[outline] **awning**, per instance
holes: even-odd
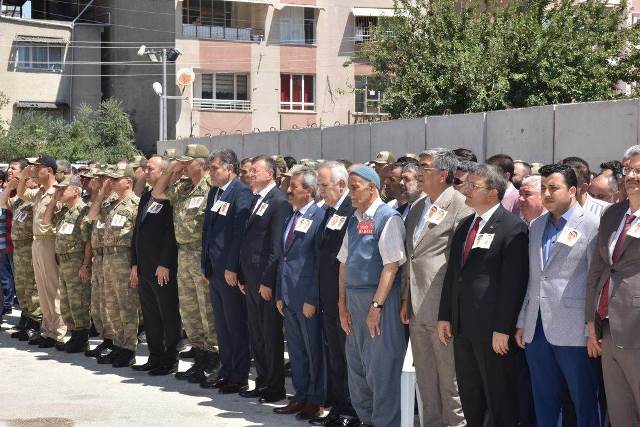
[[[64,109],[68,108],[68,104],[64,103],[55,102],[37,101],[17,101],[14,105],[18,108],[41,109],[55,110],[58,109]]]
[[[316,5],[299,4],[295,3],[279,3],[275,5],[274,4],[274,8],[278,10],[282,10],[286,7],[293,7],[310,8],[315,9],[324,10],[324,8]]]
[[[365,17],[394,17],[394,8],[363,8],[355,7],[351,10],[354,16]]]
[[[67,40],[61,38],[41,36],[27,35],[16,35],[14,41],[20,43],[32,43],[52,45],[64,45],[69,44]]]

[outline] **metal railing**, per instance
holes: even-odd
[[[247,100],[221,100],[213,99],[193,98],[193,109],[203,111],[251,111],[251,101]]]
[[[264,36],[264,32],[261,30],[250,28],[240,28],[211,25],[189,24],[182,24],[182,35],[186,37],[202,39],[219,40],[234,40],[259,42],[263,40]]]

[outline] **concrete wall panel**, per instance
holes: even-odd
[[[424,118],[418,118],[407,120],[398,120],[375,123],[371,123],[371,150],[370,159],[373,159],[379,151],[386,150],[392,151],[397,158],[407,153],[411,153],[418,154],[426,148],[426,140],[425,133],[426,131]]]
[[[625,149],[638,143],[638,117],[639,99],[608,102],[600,102],[564,105],[556,106],[555,125],[555,161],[570,156],[578,156],[584,158],[590,165],[592,169],[598,171],[600,162],[615,159],[621,159]]]
[[[553,132],[554,106],[488,112],[486,118],[487,157],[500,153],[507,153],[515,159],[520,159],[535,162],[549,163],[553,161]]]
[[[232,149],[236,154],[239,160],[244,157],[243,140],[243,136],[240,134],[236,134],[232,135],[226,135],[212,138],[214,150],[227,149]]]
[[[269,155],[278,154],[278,132],[262,132],[260,133],[245,134],[243,137],[243,142],[244,146],[243,153],[243,157],[251,157],[262,154]]]
[[[340,126],[324,128],[322,131],[322,158],[329,160],[346,159],[355,162],[364,162],[370,160],[371,147],[370,146],[370,139],[371,127],[367,124],[360,125]]]
[[[461,147],[470,149],[475,153],[480,161],[484,160],[485,155],[484,150],[484,131],[485,113],[472,113],[468,114],[437,116],[428,116],[426,125],[427,133],[427,148],[443,147],[452,149]]]
[[[309,128],[300,130],[282,131],[279,135],[279,153],[285,156],[291,156],[298,160],[303,158],[318,159],[322,157],[321,148],[321,129],[317,128]]]

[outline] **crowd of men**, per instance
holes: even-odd
[[[620,160],[603,163],[596,174],[582,158],[572,157],[545,166],[497,154],[481,164],[469,149],[434,149],[397,158],[385,151],[367,164],[261,155],[240,161],[231,149],[210,152],[203,145],[187,145],[182,155],[171,152],[110,166],[93,163],[73,173],[67,162],[43,157],[10,161],[0,199],[0,234],[12,245],[15,288],[23,317],[11,336],[35,346],[95,357],[98,363],[161,375],[175,374],[175,379],[266,403],[287,402],[273,411],[324,426],[399,426],[401,370],[410,338],[425,426],[602,426],[624,427],[640,425],[640,212],[640,146],[629,147]],[[134,364],[140,330],[144,329],[150,356],[144,364]],[[285,342],[289,357],[294,396],[285,402]],[[193,366],[178,372],[178,357],[194,357]],[[88,340],[93,327],[103,341],[93,349]],[[184,332],[192,345],[189,351],[177,353]],[[247,388],[252,359],[256,373],[254,389]]]

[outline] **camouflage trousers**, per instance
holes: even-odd
[[[91,287],[89,283],[83,284],[79,276],[79,271],[82,265],[84,254],[83,252],[68,254],[58,254],[59,262],[60,309],[62,317],[69,331],[87,330],[91,327],[90,317]]]
[[[106,319],[105,328],[111,328],[115,333],[113,341],[116,346],[132,351],[136,350],[138,341],[137,337],[139,322],[138,312],[140,308],[139,296],[136,289],[131,288],[130,281],[130,249],[125,247],[108,247],[104,249],[103,262],[103,270],[105,294],[105,309]]]
[[[109,339],[113,340],[115,337],[115,331],[110,328],[110,324],[107,320],[107,315],[105,301],[105,292],[103,268],[103,258],[101,248],[99,252],[94,251],[94,255],[92,259],[91,280],[91,306],[90,311],[92,320],[97,331],[103,339]]]
[[[14,278],[16,293],[21,310],[30,319],[39,322],[42,318],[38,294],[33,267],[32,250],[31,248],[33,239],[26,240],[14,241]]]
[[[212,304],[210,298],[210,292],[208,283],[201,273],[201,245],[184,245],[179,248],[178,255],[178,268],[177,277],[180,312],[183,326],[193,347],[200,350],[214,351],[217,344]]]

